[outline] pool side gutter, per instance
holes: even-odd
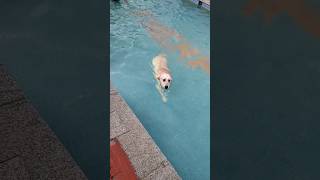
[[[127,104],[117,91],[111,86],[110,93],[110,141],[116,138],[121,145],[133,167],[139,179],[143,180],[160,179],[171,179],[169,180],[181,179],[177,173],[174,168],[161,151],[152,138]]]

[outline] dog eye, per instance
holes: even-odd
[[[163,79],[163,81],[164,83],[166,79]]]
[[[170,80],[169,78],[168,82],[172,81]]]

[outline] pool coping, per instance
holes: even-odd
[[[134,168],[139,179],[143,180],[160,179],[180,180],[181,178],[178,174],[174,168],[161,151],[147,131],[131,109],[115,88],[111,84],[110,86],[110,141],[113,139],[117,139],[120,144],[127,155],[131,163]]]

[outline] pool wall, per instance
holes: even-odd
[[[171,164],[164,155],[143,126],[139,120],[135,115],[127,104],[116,90],[111,86],[110,93],[110,140],[114,139],[116,138],[119,142],[127,155],[139,178],[144,180],[149,179],[169,179],[173,180],[177,179],[181,179]]]

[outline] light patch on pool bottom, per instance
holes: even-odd
[[[153,18],[151,18],[149,19],[141,22],[142,26],[147,30],[149,34],[152,38],[154,40],[162,47],[168,49],[172,49],[173,47],[170,41],[172,37],[179,37],[177,32],[163,25],[158,22]]]
[[[180,57],[182,58],[186,58],[192,56],[198,55],[199,53],[200,52],[196,49],[194,49],[187,43],[180,43],[182,44],[178,44],[176,47],[176,48],[180,53]]]
[[[182,60],[186,60],[186,58],[197,56],[194,60],[189,61],[185,64],[194,69],[199,68],[205,72],[210,75],[210,59],[202,55],[198,49],[194,48],[188,43],[184,37],[175,30],[162,24],[153,16],[152,12],[145,10],[141,11],[136,11],[131,14],[140,17],[145,17],[145,19],[140,20],[142,27],[149,33],[150,37],[162,47],[170,51],[176,51],[180,54],[180,58],[182,58]],[[173,42],[177,41],[177,43]]]
[[[188,63],[192,68],[196,68],[199,67],[203,69],[203,70],[209,74],[210,74],[210,64],[208,63],[209,61],[207,57],[201,57],[201,58],[191,61],[188,62]]]

